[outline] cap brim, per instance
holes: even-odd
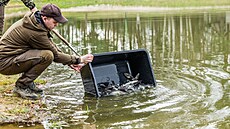
[[[65,23],[69,21],[63,16],[58,16],[60,17],[53,17],[54,19],[55,20],[59,23]]]

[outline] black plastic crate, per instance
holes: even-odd
[[[94,54],[94,59],[92,63],[88,63],[87,65],[83,67],[81,71],[81,75],[83,83],[85,90],[85,92],[93,95],[97,97],[101,97],[102,96],[99,89],[100,89],[100,83],[111,83],[120,85],[126,83],[127,79],[124,75],[124,73],[129,73],[133,76],[136,76],[139,72],[139,80],[144,84],[155,86],[156,86],[156,82],[154,76],[153,70],[151,64],[149,56],[146,50],[142,49],[141,49],[136,50],[123,51],[115,52],[109,52],[97,54]]]

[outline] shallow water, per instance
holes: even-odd
[[[68,17],[69,23],[58,27],[59,32],[75,47],[78,52],[82,54],[91,53],[98,53],[111,51],[132,50],[140,48],[144,48],[148,51],[157,83],[155,88],[127,95],[98,98],[90,96],[84,94],[84,87],[82,83],[80,74],[73,71],[67,66],[53,63],[43,74],[40,78],[49,80],[45,87],[46,96],[45,99],[53,114],[54,120],[52,121],[47,120],[42,123],[45,128],[49,128],[52,123],[59,123],[59,127],[74,129],[79,128],[92,128],[107,129],[120,128],[124,129],[137,128],[143,128],[147,129],[158,128],[184,128],[213,129],[225,129],[230,128],[230,73],[230,12],[223,12],[221,13],[173,14],[164,14],[155,16],[152,14],[142,14],[130,15],[127,13],[117,16],[108,16],[111,18],[91,18],[92,14],[85,14],[83,18],[77,18],[78,14],[71,15],[74,17]],[[69,49],[58,40],[55,36],[54,40],[64,52],[71,53]]]

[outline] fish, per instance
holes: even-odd
[[[111,80],[108,82],[104,82],[98,83],[99,90],[101,95],[104,96],[113,96],[122,95],[130,93],[137,91],[141,91],[145,89],[146,88],[145,85],[141,85],[141,80],[139,80],[140,73],[139,75],[139,73],[134,77],[129,73],[124,73],[124,77],[128,80],[126,80],[127,82],[123,84],[115,84],[113,80]]]
[[[139,72],[134,78],[130,73],[124,73],[124,76],[130,81],[138,80],[139,78],[139,74],[140,76]]]
[[[118,90],[117,91],[113,91],[108,95],[113,96],[118,96],[127,94],[127,92],[122,91]]]

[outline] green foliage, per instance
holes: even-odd
[[[230,4],[230,0],[219,0],[221,1],[213,0],[33,0],[36,5],[36,7],[40,10],[42,6],[43,6],[48,3],[56,4],[57,5],[61,8],[66,8],[82,6],[89,6],[106,5],[110,5],[129,6],[141,6],[160,7],[191,7],[210,6],[229,6]],[[27,9],[20,0],[11,0],[7,6],[7,9],[5,10],[7,14],[12,13],[19,12],[28,11],[28,7]]]
[[[86,106],[87,115],[89,115],[90,111],[88,104]]]
[[[21,106],[17,106],[17,107],[10,109],[8,109],[8,113],[19,115],[20,114],[24,114],[29,112],[30,111],[28,107]]]
[[[33,82],[35,82],[35,84],[39,85],[43,84],[43,85],[47,83],[47,81],[45,80],[37,79]]]
[[[57,5],[62,8],[66,8],[73,7],[81,6],[98,5],[103,4],[108,5],[106,4],[113,5],[134,6],[148,6],[167,7],[183,7],[190,6],[188,7],[195,6],[213,6],[230,5],[230,1],[228,0],[218,0],[220,1],[214,0],[33,0],[39,8],[43,6],[44,4],[48,3],[52,3]],[[17,4],[21,1],[17,0],[11,0],[12,2],[10,3],[14,4],[15,3]]]
[[[68,123],[67,123],[63,121],[50,121],[50,122],[46,124],[46,126],[52,129],[62,129],[64,127],[69,127]]]
[[[18,79],[18,75],[15,75],[11,76],[13,75],[7,76],[0,74],[0,86],[3,85],[10,85],[14,83],[16,79],[17,77]]]
[[[8,92],[13,89],[14,85],[14,84],[19,77],[18,75],[8,75],[8,76],[0,74],[0,93]],[[46,84],[46,80],[38,79],[36,79],[35,82],[37,85],[41,85]]]

